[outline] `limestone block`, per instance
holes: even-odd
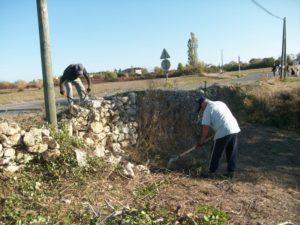
[[[49,137],[50,135],[50,131],[47,129],[41,129],[41,131],[42,137],[46,137],[44,136]]]
[[[128,176],[132,178],[136,177],[135,176],[133,169],[134,168],[134,164],[133,164],[130,162],[129,162],[124,166],[123,171],[124,175]]]
[[[50,161],[57,158],[61,155],[61,153],[59,149],[50,149],[48,150],[43,153],[42,154],[43,159],[47,161]]]
[[[42,153],[46,151],[47,151],[48,147],[48,145],[43,143],[39,143],[33,146],[29,146],[27,147],[27,151],[31,153]]]
[[[7,165],[11,160],[11,158],[7,157],[2,157],[4,158],[0,158],[0,166]]]
[[[128,102],[129,98],[128,96],[125,96],[121,97],[120,101],[121,100],[123,104],[126,104]]]
[[[141,165],[137,165],[135,168],[136,170],[145,174],[150,174],[150,172],[149,168],[145,167],[147,166]]]
[[[120,142],[124,140],[125,139],[125,135],[122,133],[120,134],[119,135],[117,141]]]
[[[6,135],[2,134],[0,134],[0,143],[1,143],[3,147],[8,148],[12,146],[12,144],[8,137]]]
[[[128,108],[126,111],[127,115],[131,116],[135,116],[137,114],[137,110],[134,108]]]
[[[35,145],[35,140],[33,134],[29,132],[26,132],[23,138],[23,140],[24,144],[28,147],[31,147]]]
[[[87,166],[87,153],[79,149],[75,148],[73,150],[75,151],[76,157],[77,162],[80,167],[84,167]]]
[[[121,142],[120,143],[122,148],[125,148],[129,146],[130,145],[129,141],[123,141]]]
[[[112,149],[114,153],[118,154],[122,154],[125,152],[121,149],[121,145],[118,143],[113,143],[112,145]]]
[[[133,103],[135,105],[136,104],[136,100],[137,94],[133,92],[130,92],[128,95],[129,99],[132,105]]]
[[[13,160],[16,156],[16,154],[15,149],[11,148],[4,148],[3,151],[4,152],[3,157],[10,158]]]
[[[106,161],[112,165],[115,166],[117,166],[120,162],[122,158],[123,157],[119,156],[115,157],[114,155],[110,155]]]
[[[22,143],[22,138],[20,133],[17,133],[13,135],[8,137],[10,142],[12,145],[13,146],[17,145],[21,145],[23,142]]]
[[[6,134],[7,129],[8,131],[8,127],[9,127],[7,122],[3,122],[1,123],[0,124],[0,134]]]
[[[87,145],[92,146],[95,144],[94,140],[88,137],[89,138],[87,138],[84,140]]]
[[[4,167],[4,171],[8,172],[13,173],[17,171],[21,168],[21,166],[16,164],[17,163],[9,163],[8,165]]]
[[[44,138],[43,136],[43,143],[47,144],[49,149],[59,149],[60,147],[60,146],[56,140],[54,138],[45,136]]]
[[[100,134],[102,130],[103,132],[103,126],[101,122],[92,122],[90,125],[90,127],[91,131],[98,134],[99,132]]]
[[[2,144],[0,144],[0,159],[2,157],[4,153]]]
[[[95,156],[100,158],[105,157],[105,147],[102,145],[97,145],[95,150],[94,153]]]
[[[8,128],[5,132],[5,133],[7,136],[11,136],[16,134],[21,131],[20,127],[17,125],[19,124],[13,123],[9,124],[8,123]]]

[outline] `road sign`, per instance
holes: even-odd
[[[166,50],[165,48],[164,48],[162,53],[160,59],[165,59],[170,58],[170,56]]]
[[[166,71],[170,68],[171,64],[169,60],[168,59],[164,59],[161,63],[161,67]]]

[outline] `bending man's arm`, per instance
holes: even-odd
[[[91,90],[91,81],[89,76],[86,70],[87,69],[84,69],[84,73],[83,74],[85,78],[87,81],[88,86],[87,91],[88,92],[92,91]]]
[[[202,125],[202,129],[201,136],[200,140],[197,146],[197,147],[201,147],[204,143],[208,135],[209,131],[209,126],[205,125]]]

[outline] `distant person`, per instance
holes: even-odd
[[[294,76],[296,75],[294,68],[291,68],[291,75]]]
[[[272,67],[273,78],[274,77],[275,77],[276,72],[277,70],[277,66],[274,64]]]
[[[225,151],[227,160],[227,172],[226,176],[233,178],[236,167],[236,163],[238,148],[238,134],[240,131],[237,121],[226,104],[220,101],[212,101],[202,97],[198,101],[199,107],[198,111],[203,110],[202,127],[202,133],[199,142],[197,146],[199,147],[203,145],[205,141],[209,131],[209,126],[213,129],[215,133],[214,139],[214,143],[211,156],[209,168],[209,176],[213,175],[219,167],[219,162],[224,151]]]
[[[85,67],[81,64],[71,64],[65,69],[63,74],[60,80],[60,94],[66,96],[70,105],[73,105],[74,101],[73,96],[72,84],[74,84],[77,90],[80,100],[81,101],[85,100],[87,97],[87,93],[88,93],[92,90],[90,89],[91,83],[90,78],[87,72]],[[86,91],[85,88],[80,78],[82,76],[84,76],[87,81],[88,87]],[[63,87],[63,85],[65,86],[67,94],[65,91]]]
[[[297,66],[296,73],[297,78],[299,75],[299,68]]]

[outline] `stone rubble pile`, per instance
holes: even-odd
[[[126,154],[125,149],[130,146],[134,146],[137,142],[138,136],[137,130],[138,124],[136,121],[137,110],[136,93],[131,92],[127,94],[119,96],[113,96],[106,98],[99,97],[95,99],[85,101],[82,106],[76,105],[71,106],[67,112],[62,115],[61,122],[67,124],[69,135],[77,137],[83,140],[86,145],[93,149],[93,155],[103,159],[111,164],[118,165]],[[85,165],[84,161],[86,157],[84,152],[80,152],[80,149],[76,149],[76,153],[77,159],[82,159],[81,165]],[[150,172],[141,166],[134,166],[131,162],[132,166],[130,168],[136,167],[135,170],[141,171],[146,173]],[[124,174],[134,178],[134,174],[132,171],[128,172],[126,168],[127,163],[124,167]]]
[[[23,164],[27,163],[33,159],[36,154],[41,154],[45,160],[50,160],[59,156],[60,154],[59,145],[50,135],[50,131],[47,129],[40,129],[32,127],[28,132],[21,129],[18,124],[14,123],[1,122],[0,125],[0,169],[5,171],[14,172],[21,168]]]
[[[105,161],[115,166],[119,164],[123,165],[123,174],[130,177],[135,177],[135,172],[149,173],[148,168],[142,165],[135,166],[134,164],[125,160],[127,147],[133,146],[137,143],[138,135],[138,124],[136,119],[137,111],[137,94],[132,92],[125,94],[103,98],[98,98],[91,100],[86,100],[81,106],[74,105],[60,115],[59,124],[66,126],[70,136],[72,136],[82,140],[88,149],[92,149],[93,154],[88,156],[101,158]],[[48,129],[40,129],[33,127],[27,132],[23,130],[15,123],[2,122],[0,125],[0,170],[14,172],[20,168],[26,163],[33,159],[36,155],[41,154],[44,159],[48,161],[60,156],[60,146],[53,137],[51,137]],[[81,149],[75,148],[74,149],[79,166],[86,166],[87,162],[87,152]]]

